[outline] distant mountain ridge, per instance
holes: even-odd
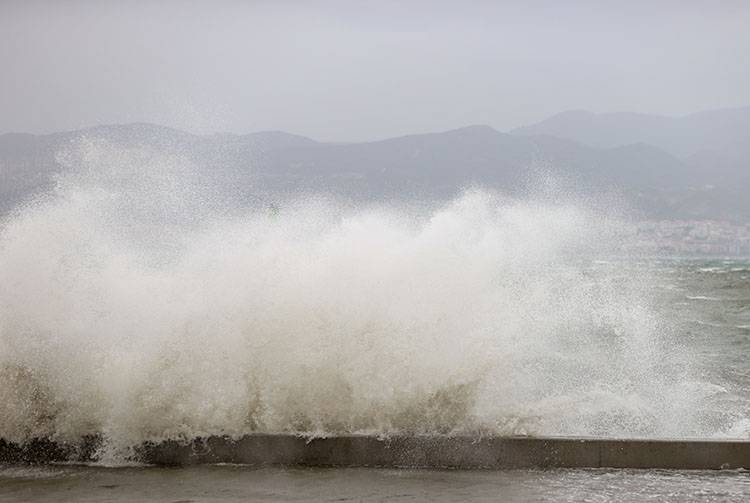
[[[535,124],[514,129],[510,133],[518,135],[533,135],[544,134],[568,139],[597,148],[610,148],[635,143],[647,143],[660,148],[683,160],[705,151],[721,152],[728,158],[739,160],[750,160],[750,107],[742,107],[699,112],[681,117],[672,117],[625,112],[595,113],[583,110],[565,111]]]
[[[102,139],[117,146],[146,148],[182,156],[209,178],[241,199],[257,193],[284,194],[321,191],[362,199],[447,198],[469,185],[488,186],[516,196],[526,194],[541,177],[550,176],[583,195],[618,193],[647,218],[716,219],[750,221],[750,202],[744,195],[750,185],[743,141],[750,128],[726,133],[729,123],[744,127],[746,116],[750,118],[750,107],[731,111],[711,111],[676,119],[638,114],[593,114],[581,111],[559,114],[537,124],[504,133],[487,126],[472,126],[438,133],[411,135],[371,142],[341,144],[325,143],[275,130],[241,135],[225,133],[201,136],[147,123],[99,126],[82,130],[45,135],[11,134],[0,135],[0,212],[8,210],[32,194],[48,190],[54,182],[54,174],[67,169],[56,160],[56,153],[79,138]],[[702,132],[701,141],[687,141]]]
[[[698,112],[681,117],[671,117],[634,113],[596,113],[580,110],[562,112],[538,123],[511,130],[512,134],[523,136],[544,134],[564,138],[597,148],[611,148],[637,143],[643,143],[655,146],[675,156],[685,163],[687,176],[696,183],[724,187],[750,187],[750,107],[739,107]]]

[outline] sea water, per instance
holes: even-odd
[[[53,191],[35,197],[2,217],[0,238],[0,437],[18,443],[38,436],[69,442],[93,434],[105,439],[97,459],[108,466],[132,462],[132,448],[145,441],[266,432],[320,436],[348,433],[584,435],[610,437],[681,438],[749,438],[750,391],[746,353],[750,345],[750,261],[739,259],[652,258],[630,254],[622,217],[577,198],[545,195],[518,199],[480,188],[465,191],[452,200],[420,204],[354,203],[322,195],[288,195],[273,206],[224,200],[183,167],[186,160],[145,150],[121,148],[99,142],[84,142],[60,161],[69,163]],[[2,487],[23,487],[29,477],[6,468]],[[68,481],[111,476],[85,469]],[[590,477],[579,472],[560,472],[562,478]],[[154,472],[135,472],[134,477],[152,477]]]

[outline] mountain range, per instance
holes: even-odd
[[[103,126],[46,135],[15,133],[0,135],[0,212],[5,212],[26,199],[53,186],[57,175],[73,168],[58,155],[82,138],[105,142],[118,148],[136,148],[184,159],[186,167],[238,198],[269,197],[276,199],[301,192],[327,192],[354,199],[375,200],[444,199],[469,186],[486,186],[516,196],[530,193],[544,180],[551,180],[568,191],[599,197],[613,195],[624,201],[644,219],[709,219],[750,222],[750,199],[746,196],[750,183],[750,107],[702,112],[678,118],[629,113],[564,112],[537,123],[503,133],[488,126],[473,126],[437,133],[412,135],[363,143],[324,143],[284,132],[268,131],[243,135],[229,134],[197,135],[166,127],[142,123]]]

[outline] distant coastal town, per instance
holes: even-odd
[[[625,231],[632,239],[633,246],[637,251],[669,255],[750,256],[750,223],[735,223],[724,221],[700,220],[662,220],[640,222],[629,227]]]

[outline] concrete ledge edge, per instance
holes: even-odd
[[[251,434],[235,439],[223,436],[212,436],[185,441],[171,440],[142,444],[134,449],[134,461],[157,465],[180,466],[202,464],[232,463],[259,466],[273,465],[294,466],[483,469],[556,468],[721,469],[750,469],[750,440],[621,439],[558,437],[489,437],[434,435],[393,435],[384,437],[365,435],[342,435],[326,437],[308,437],[290,434]],[[0,463],[94,462],[102,439],[93,435],[73,444],[38,438],[20,445],[0,439]]]

